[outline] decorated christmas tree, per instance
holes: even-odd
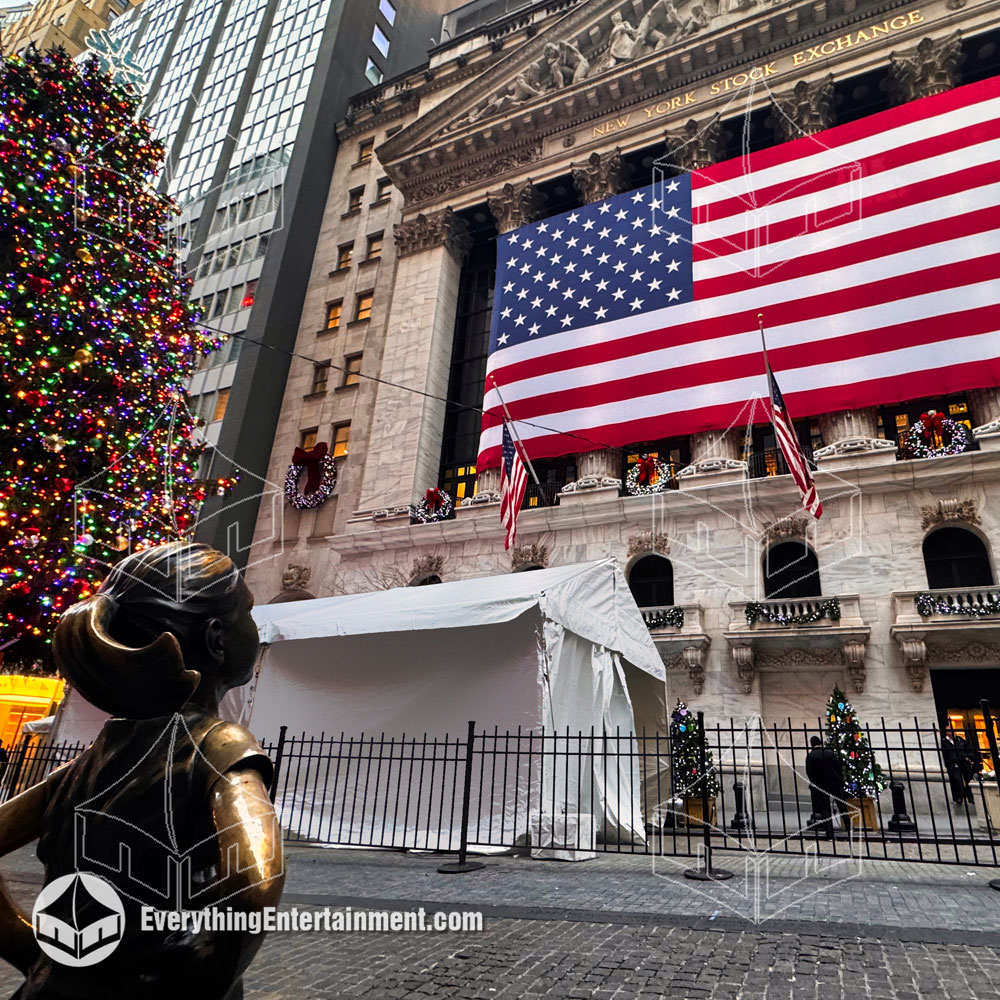
[[[827,706],[827,743],[837,754],[840,761],[845,795],[852,798],[873,797],[887,786],[887,782],[864,733],[859,725],[856,713],[844,693],[836,685]]]
[[[47,659],[50,632],[59,613],[95,588],[111,564],[131,550],[189,534],[207,490],[229,486],[194,481],[200,435],[187,408],[186,385],[201,355],[219,344],[196,325],[185,279],[170,242],[177,207],[151,186],[164,156],[146,121],[136,119],[139,95],[116,85],[92,63],[80,68],[60,49],[44,55],[29,49],[25,55],[5,58],[0,67],[0,344],[3,372],[0,402],[0,654],[8,664]]]
[[[691,797],[701,797],[703,784],[707,785],[707,793],[710,798],[718,793],[719,783],[711,750],[705,746],[705,775],[701,774],[701,751],[702,731],[699,725],[697,715],[688,708],[684,702],[679,699],[672,714],[670,731],[671,735],[673,786],[676,794]]]

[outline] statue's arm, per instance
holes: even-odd
[[[47,799],[44,781],[33,786],[0,806],[0,856],[5,855],[35,840],[39,835]],[[8,962],[25,974],[40,954],[33,932],[30,914],[23,912],[11,897],[1,874],[0,877],[0,958]]]
[[[211,790],[211,808],[220,850],[220,872],[225,878],[222,887],[228,904],[248,910],[256,910],[278,904],[284,884],[284,867],[281,830],[262,777],[256,769],[245,767],[225,772],[214,784]]]

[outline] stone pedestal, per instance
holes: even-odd
[[[986,388],[968,392],[970,414],[974,428],[973,432],[981,451],[1000,450],[1000,388]]]
[[[879,438],[877,430],[877,411],[871,407],[819,415],[819,420],[824,446],[814,453],[814,459],[821,468],[833,470],[871,465],[892,464],[896,459],[896,442]]]
[[[741,431],[735,428],[724,431],[695,432],[690,438],[691,454],[691,463],[677,474],[681,488],[705,485],[709,483],[738,481],[747,477],[747,464],[739,459],[741,436]]]
[[[467,508],[474,507],[489,503],[498,503],[500,499],[500,467],[483,470],[477,474],[476,492],[474,496],[465,498],[462,502],[461,508]]]

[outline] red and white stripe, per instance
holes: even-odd
[[[500,510],[500,518],[505,530],[505,550],[509,550],[515,543],[517,519],[525,495],[527,482],[527,472],[517,444],[511,437],[509,441],[513,453],[510,461],[511,471],[508,477],[506,463],[500,462],[501,475],[500,488],[501,495]],[[509,430],[505,427],[503,432],[509,435]]]
[[[801,494],[803,507],[816,518],[821,517],[823,509],[809,468],[791,419],[785,408],[778,401],[782,398],[773,374],[768,367],[768,375],[770,382],[772,424],[775,436],[791,475]]]
[[[545,457],[730,426],[750,398],[767,396],[755,319],[760,311],[767,315],[769,355],[782,376],[788,406],[803,416],[1000,384],[1000,78],[991,78],[709,168],[692,177],[694,300],[658,311],[552,335],[494,352],[488,364],[530,457]],[[500,408],[496,390],[486,392],[479,467],[494,467],[500,462]]]

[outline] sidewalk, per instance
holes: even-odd
[[[579,863],[545,862],[510,856],[485,858],[486,869],[463,875],[438,875],[437,865],[454,858],[435,855],[290,847],[284,904],[302,907],[479,910],[485,915],[483,933],[407,934],[273,934],[246,976],[247,1000],[306,1000],[452,997],[509,1000],[538,997],[550,1000],[651,1000],[655,997],[749,1000],[837,1000],[984,1000],[1000,996],[1000,895],[986,886],[998,870],[869,861],[830,869],[825,858],[806,879],[804,858],[775,858],[748,879],[743,856],[718,854],[716,864],[737,872],[729,883],[695,883],[681,877],[687,863],[620,854]],[[40,870],[29,848],[0,862],[14,893],[27,901],[40,885]],[[0,991],[15,989],[19,979],[3,967]]]

